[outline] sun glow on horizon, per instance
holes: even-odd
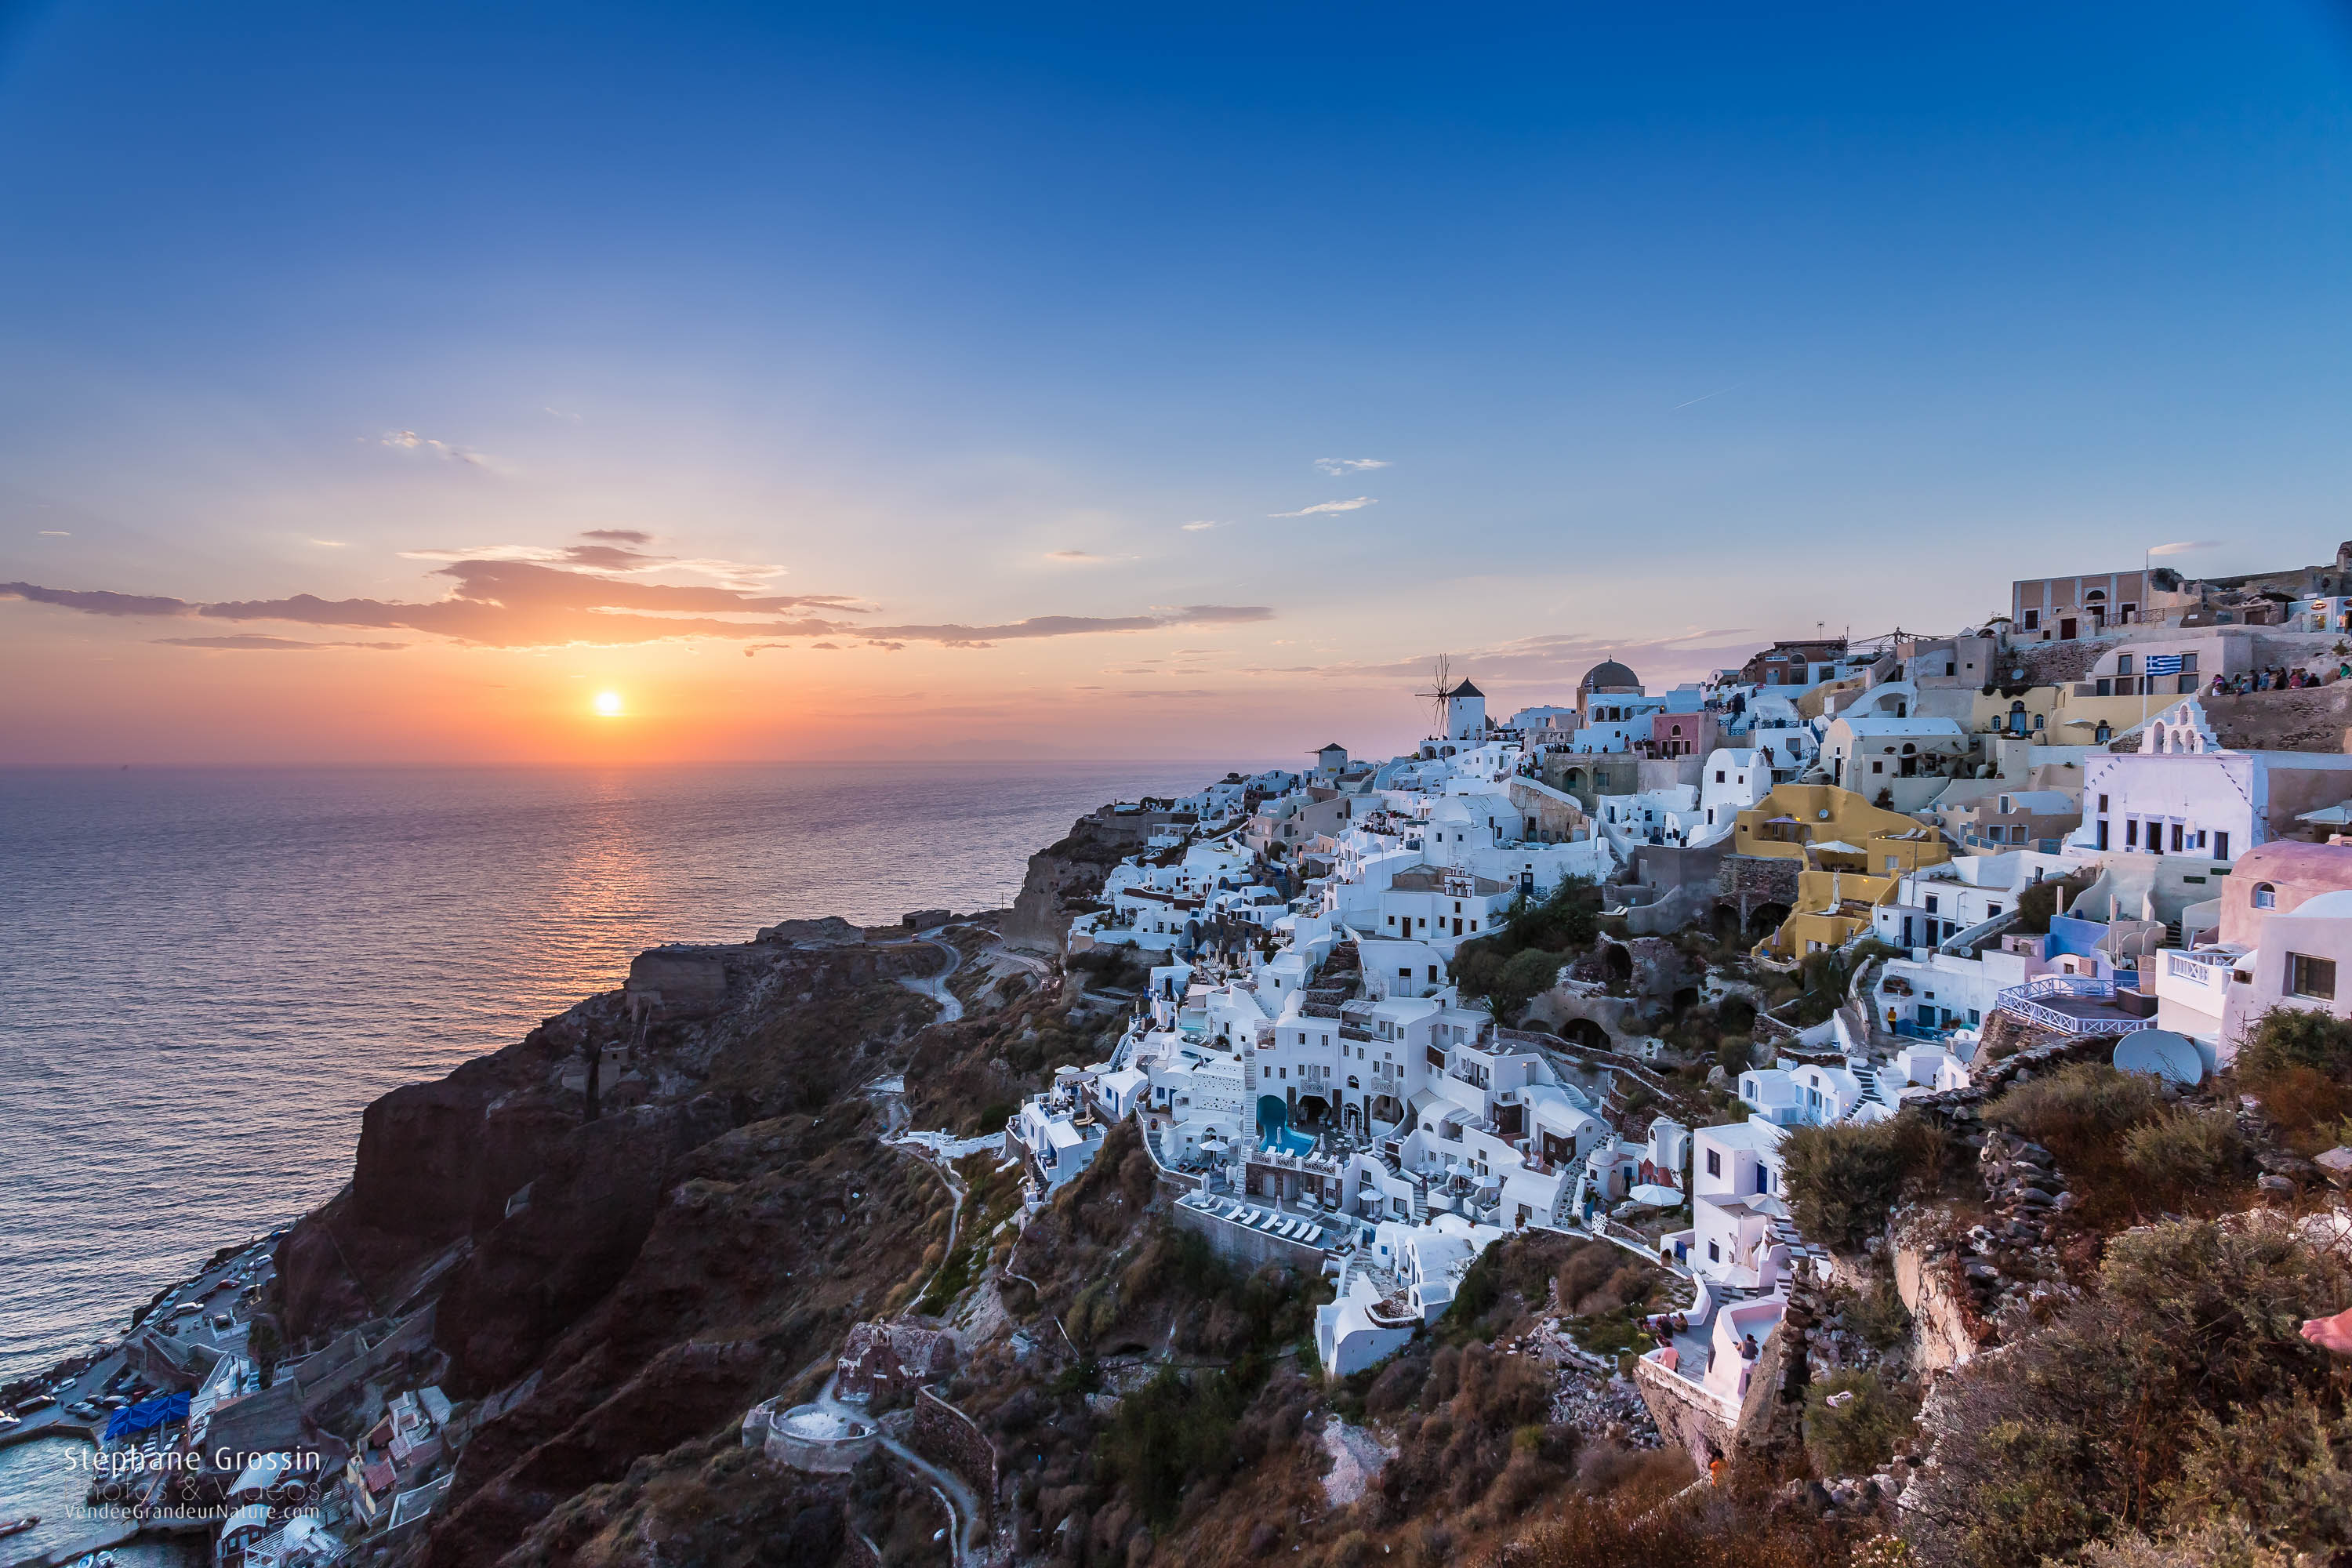
[[[606,718],[621,716],[625,710],[624,699],[618,691],[605,690],[597,693],[593,701],[593,710],[598,716]]]

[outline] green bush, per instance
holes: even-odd
[[[1845,1251],[1859,1250],[1866,1237],[1881,1229],[1889,1212],[1914,1183],[1927,1183],[1941,1169],[1942,1135],[1912,1114],[1872,1123],[1800,1127],[1782,1142],[1785,1184],[1793,1215],[1803,1235]]]
[[[2056,910],[2058,894],[2064,889],[2070,900],[2091,884],[2091,873],[2078,873],[2066,879],[2049,879],[2032,884],[2021,893],[2018,902],[2019,920],[2013,930],[2021,934],[2047,934],[2049,922]]]
[[[2325,1013],[2281,1006],[2268,1009],[2249,1032],[2236,1060],[2240,1074],[2259,1079],[2294,1068],[2312,1068],[2340,1080],[2352,1076],[2352,1021],[2339,1020]]]
[[[1893,1457],[1896,1444],[1910,1434],[1917,1403],[1901,1390],[1888,1388],[1873,1371],[1848,1369],[1810,1384],[1802,1423],[1804,1446],[1817,1473],[1823,1477],[1854,1476],[1872,1471]]]
[[[1189,1382],[1171,1366],[1121,1400],[1116,1418],[1099,1441],[1097,1458],[1108,1475],[1126,1488],[1143,1515],[1157,1527],[1173,1521],[1189,1483],[1224,1471],[1233,1465],[1232,1433],[1248,1403],[1248,1394],[1235,1378],[1223,1372],[1206,1373]]]
[[[1845,1325],[1873,1348],[1885,1352],[1902,1342],[1911,1331],[1912,1317],[1891,1280],[1879,1279],[1868,1289],[1843,1295],[1839,1303]]]

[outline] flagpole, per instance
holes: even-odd
[[[2143,582],[2140,601],[2144,610],[2152,597],[2152,586],[2149,580],[2152,559],[2152,547],[2144,547]],[[2149,676],[2145,668],[2146,656],[2141,658],[2140,682],[2143,695],[2143,717],[2141,730],[2145,731],[2148,718]]]

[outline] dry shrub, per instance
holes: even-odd
[[[2241,1523],[2222,1518],[2202,1523],[2159,1542],[2134,1532],[2111,1542],[2093,1542],[2080,1556],[2084,1568],[2299,1568],[2297,1555],[2290,1551],[2264,1546]]]
[[[1561,1264],[1557,1274],[1557,1299],[1566,1310],[1600,1289],[1617,1270],[1622,1253],[1606,1241],[1587,1241],[1574,1249]]]
[[[1776,1514],[1713,1496],[1703,1507],[1650,1510],[1652,1499],[1576,1499],[1479,1560],[1480,1568],[1813,1568],[1845,1559],[1849,1550],[1843,1531],[1792,1513]]]
[[[2094,1228],[2110,1229],[2163,1212],[2179,1202],[2177,1194],[2155,1193],[2125,1159],[2126,1138],[2132,1129],[2163,1116],[2168,1108],[2161,1083],[2147,1075],[2124,1072],[2100,1062],[2072,1063],[2052,1075],[2014,1086],[1985,1107],[1986,1121],[2042,1145],[2054,1156],[2066,1183],[2079,1201],[2081,1216]]]
[[[2345,1260],[2259,1215],[2229,1222],[2174,1221],[2131,1230],[2109,1241],[2096,1291],[2064,1305],[2048,1326],[1998,1355],[1974,1359],[1938,1388],[1937,1461],[1906,1495],[1906,1532],[1931,1560],[1986,1568],[2036,1568],[2128,1527],[2157,1536],[2208,1522],[2216,1508],[2228,1509],[2262,1540],[2328,1553],[2352,1548],[2352,1482],[2321,1434],[2345,1419],[2345,1389],[2326,1353],[2300,1338],[2301,1321],[2339,1309],[2352,1289]]]
[[[2341,1122],[2352,1114],[2352,1089],[2315,1066],[2289,1065],[2261,1073],[2249,1072],[2242,1064],[2239,1078],[2258,1097],[2266,1114],[2277,1123],[2290,1143],[2307,1152],[2315,1152],[2335,1143]]]
[[[2158,1209],[2182,1209],[2193,1197],[2212,1195],[2235,1173],[2242,1154],[2242,1141],[2233,1117],[2228,1111],[2172,1109],[2132,1129],[2123,1140],[2122,1163],[2144,1185],[2141,1204]]]
[[[1430,1369],[1429,1358],[1406,1352],[1391,1361],[1374,1379],[1365,1396],[1365,1410],[1368,1415],[1380,1417],[1391,1416],[1412,1406],[1420,1394]]]
[[[1573,1435],[1562,1432],[1556,1441],[1540,1437],[1530,1450],[1518,1443],[1516,1434],[1527,1426],[1543,1427],[1551,1402],[1549,1382],[1530,1359],[1496,1353],[1482,1343],[1458,1350],[1447,1346],[1433,1355],[1421,1398],[1426,1415],[1399,1422],[1399,1451],[1381,1472],[1377,1516],[1391,1526],[1427,1511],[1433,1502],[1458,1514],[1481,1504],[1517,1454],[1528,1454],[1528,1462],[1550,1468],[1572,1452]],[[1550,1468],[1555,1480],[1565,1472]]]
[[[1460,1374],[1462,1353],[1458,1348],[1450,1345],[1440,1348],[1431,1358],[1427,1378],[1421,1392],[1421,1401],[1425,1407],[1433,1408],[1453,1399]]]

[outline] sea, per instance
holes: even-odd
[[[582,997],[617,985],[635,952],[667,941],[740,941],[781,920],[835,914],[873,925],[926,907],[968,911],[1004,907],[1019,887],[1026,859],[1104,801],[1190,791],[1225,771],[1204,763],[828,763],[661,769],[0,770],[0,1382],[125,1330],[131,1311],[226,1245],[242,1243],[331,1197],[348,1177],[362,1108],[376,1096],[509,1043]]]

